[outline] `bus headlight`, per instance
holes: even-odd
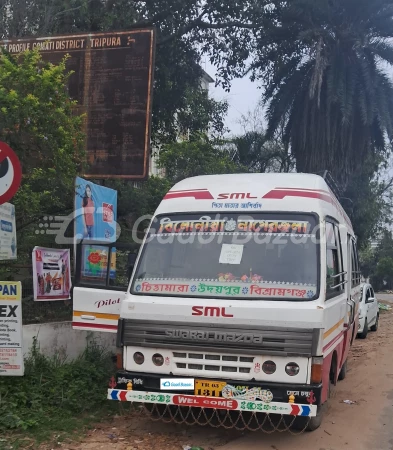
[[[296,363],[292,362],[290,363],[288,363],[285,368],[286,373],[290,376],[295,376],[299,373],[300,369],[298,365]]]
[[[152,358],[152,360],[155,366],[162,366],[164,363],[164,357],[160,354],[154,354]]]
[[[262,366],[262,369],[264,373],[270,375],[274,373],[275,373],[276,369],[276,364],[272,361],[265,361]]]
[[[140,352],[135,352],[133,356],[134,362],[139,365],[142,365],[144,362],[144,355]]]

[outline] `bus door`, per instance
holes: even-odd
[[[73,320],[72,324],[74,329],[100,331],[116,333],[118,325],[121,304],[126,295],[131,274],[133,263],[136,258],[134,247],[129,244],[125,244],[91,241],[83,240],[76,247],[76,264],[75,285],[73,291]]]

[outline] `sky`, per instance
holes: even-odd
[[[229,134],[234,135],[241,134],[243,130],[241,125],[239,122],[242,116],[247,114],[250,111],[254,111],[261,96],[261,90],[248,78],[238,79],[233,81],[230,93],[225,92],[221,87],[215,87],[214,83],[211,84],[209,91],[211,97],[218,101],[227,100],[229,107],[228,115],[226,119],[226,126],[230,130]],[[215,75],[216,69],[207,61],[202,64],[203,69],[214,79],[216,79]]]

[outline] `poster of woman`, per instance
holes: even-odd
[[[83,223],[84,237],[90,239],[94,239],[94,228],[95,220],[94,222],[95,206],[94,199],[93,199],[91,186],[88,184],[86,184],[84,194],[82,200],[82,207],[83,211],[82,218]]]
[[[71,282],[70,271],[70,251],[67,249],[52,249],[35,247],[32,254],[34,289],[34,299],[37,301],[42,301],[65,300],[70,299]]]
[[[98,185],[77,176],[75,183],[75,236],[77,240],[83,239],[114,242],[116,239],[117,192],[118,191]]]

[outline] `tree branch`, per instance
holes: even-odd
[[[393,178],[391,178],[389,182],[385,185],[379,193],[379,195],[382,195],[389,189],[393,186]]]
[[[55,18],[64,14],[77,10],[81,9],[81,6],[79,6],[77,7],[71,8],[66,10],[60,11],[53,16],[53,18]]]
[[[237,20],[213,24],[215,23],[204,22],[202,19],[206,12],[204,10],[197,18],[186,25],[182,27],[176,32],[157,41],[157,45],[162,45],[172,40],[182,36],[194,29],[200,29],[204,30],[211,29],[223,29],[231,27],[241,28],[246,29],[253,29],[257,27],[257,25],[253,23],[244,23]]]
[[[205,22],[202,21],[199,25],[200,28],[205,29],[222,29],[230,27],[242,28],[247,29],[253,29],[257,27],[257,25],[253,23],[245,23],[238,21],[231,21],[217,24],[213,24]]]

